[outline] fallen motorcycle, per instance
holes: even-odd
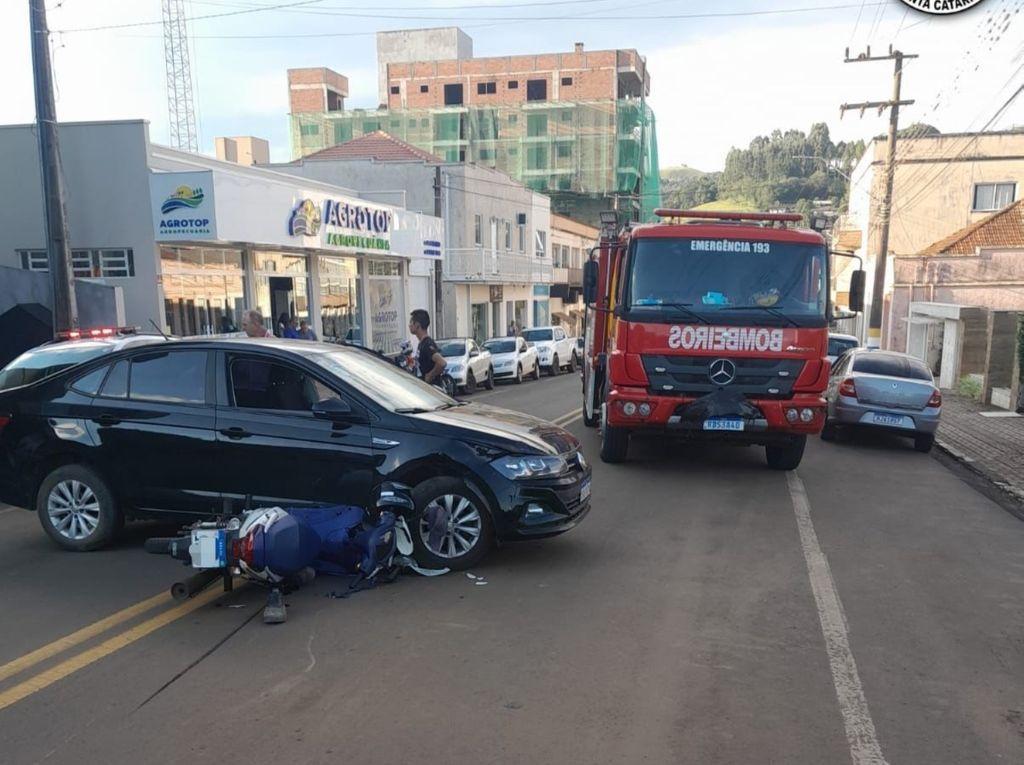
[[[267,623],[281,623],[287,619],[283,595],[312,580],[318,574],[351,576],[350,591],[393,580],[406,568],[428,575],[446,572],[421,570],[411,558],[413,543],[407,519],[418,522],[409,487],[387,481],[379,487],[373,507],[337,506],[313,508],[257,508],[229,518],[198,522],[184,529],[188,533],[178,537],[149,539],[144,543],[147,552],[169,555],[200,571],[170,588],[175,599],[188,599],[219,578],[228,592],[236,575],[271,589],[262,619]]]

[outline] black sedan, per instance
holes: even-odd
[[[182,341],[109,353],[0,394],[0,500],[36,511],[47,534],[68,550],[93,550],[109,542],[126,518],[233,514],[251,507],[365,503],[378,482],[390,479],[411,485],[422,516],[413,535],[420,564],[461,569],[475,564],[496,541],[552,536],[574,527],[589,511],[590,469],[570,432],[533,417],[491,407],[457,402],[365,349],[287,340],[238,338]]]

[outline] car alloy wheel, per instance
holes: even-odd
[[[78,480],[69,479],[57,483],[51,490],[47,498],[47,513],[54,529],[62,536],[68,539],[78,541],[90,537],[98,528],[100,521],[100,502],[91,488]]]
[[[472,551],[479,542],[483,531],[483,522],[479,510],[471,499],[457,494],[444,494],[431,501],[425,509],[420,522],[420,534],[424,545],[432,554],[445,559],[459,558]]]

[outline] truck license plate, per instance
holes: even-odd
[[[706,431],[744,431],[744,421],[740,418],[711,418],[704,421],[703,428]]]
[[[590,498],[591,494],[591,483],[590,479],[586,479],[581,485],[580,496],[580,500],[581,504],[586,502]]]

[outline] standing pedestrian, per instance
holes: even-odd
[[[263,317],[261,313],[258,309],[246,309],[242,315],[242,329],[247,337],[254,338],[273,337],[272,333],[265,327]]]
[[[318,339],[315,333],[312,329],[307,321],[304,319],[299,322],[298,337],[305,340],[314,341]]]
[[[443,373],[447,363],[435,342],[428,333],[430,322],[429,313],[423,309],[416,309],[410,314],[409,332],[416,337],[419,342],[418,346],[417,361],[422,379],[429,384],[434,384]]]
[[[300,339],[297,323],[297,319],[294,315],[288,318],[283,330],[282,337],[289,339]]]

